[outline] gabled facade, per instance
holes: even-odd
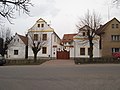
[[[120,52],[120,22],[115,18],[114,18],[99,28],[97,34],[98,32],[98,34],[101,38],[100,42],[101,56],[104,57],[112,57],[112,54],[116,52]]]
[[[64,47],[65,50],[70,51],[70,58],[81,58],[79,57],[84,58],[89,57],[89,42],[87,36],[87,30],[88,26],[84,26],[84,28],[83,26],[77,34],[64,34],[62,41],[62,43]],[[94,40],[93,41],[94,44],[93,49],[93,57],[100,57],[99,46],[99,36],[95,36]]]
[[[26,50],[25,52],[27,43],[27,37],[20,35],[16,33],[12,40],[8,46],[7,54],[7,58],[12,59],[18,59],[25,58],[25,56]]]
[[[43,40],[47,42],[43,47],[42,45],[42,49],[39,51],[37,57],[38,55],[38,59],[39,57],[46,58],[56,58],[56,52],[60,47],[60,43],[61,39],[59,37],[55,32],[53,28],[52,29],[48,23],[47,25],[47,22],[41,18],[40,19],[36,21],[36,22],[28,31],[28,39],[29,37],[28,43],[29,45],[28,52],[29,50],[28,54],[29,58],[33,58],[33,52],[30,46],[31,38],[37,42],[38,41]]]
[[[40,58],[56,58],[56,51],[60,49],[61,48],[60,45],[61,40],[57,34],[55,32],[53,28],[52,29],[48,23],[47,25],[47,22],[41,18],[40,19],[36,21],[36,22],[28,31],[27,36],[24,36],[17,34],[16,33],[13,39],[10,43],[9,45],[7,58],[11,59],[15,59],[15,58],[19,59],[21,58],[23,59],[27,57],[30,59],[34,57],[33,51],[32,50],[31,45],[34,39],[35,43],[36,42],[40,40],[41,39],[47,42],[46,44],[42,46],[40,51],[38,52],[37,57]],[[28,48],[26,47],[27,45],[28,47]]]
[[[90,53],[89,49],[90,50],[89,42],[87,34],[87,29],[89,28],[91,27],[89,27],[86,25],[81,28],[80,29],[77,35],[75,37],[74,35],[74,39],[75,45],[74,43],[75,50],[73,51],[75,51],[74,55],[76,56],[74,57],[79,57],[84,58],[89,57],[89,51]],[[99,40],[100,40],[99,36],[96,35],[93,40],[94,41],[92,41],[94,45],[93,46],[93,57],[100,57],[101,55],[100,56],[99,45]]]

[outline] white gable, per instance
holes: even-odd
[[[34,26],[30,28],[29,31],[35,31],[48,30],[52,30],[53,32],[53,29],[48,25],[50,24],[46,24],[48,23],[44,20],[40,18],[40,19],[36,21],[37,22],[33,25]]]
[[[24,43],[18,35],[16,34],[13,38],[9,45],[9,47],[13,46],[17,46],[26,45]]]

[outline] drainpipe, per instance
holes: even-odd
[[[25,52],[25,59],[28,59],[28,34],[26,34],[27,42],[26,41]]]
[[[76,57],[76,45],[74,40],[74,61]]]
[[[52,47],[53,49],[52,45],[53,39],[52,38],[53,32],[51,35],[51,57],[50,55],[52,61]]]

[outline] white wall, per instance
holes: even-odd
[[[10,59],[15,59],[18,58],[16,59],[25,58],[25,45],[22,41],[18,36],[19,35],[16,35],[11,42],[8,47],[8,56],[6,56]],[[18,50],[18,55],[14,55],[14,50]],[[19,42],[18,40],[19,38]]]
[[[81,58],[89,57],[88,53],[89,43],[90,42],[86,42],[84,45],[82,41],[81,43],[80,40],[75,40],[74,43],[74,48],[75,54],[74,52],[74,57],[83,57]],[[94,45],[93,48],[93,57],[100,57],[99,46],[99,39],[95,40],[93,40]],[[85,48],[85,55],[80,55],[80,48]]]

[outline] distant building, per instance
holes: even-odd
[[[119,21],[115,18],[113,18],[113,19],[109,21],[105,24],[101,26],[98,30],[98,32],[97,32],[100,37],[101,37],[100,42],[100,46],[101,56],[104,57],[112,57],[112,54],[116,52],[120,52],[120,21]]]
[[[69,51],[69,56],[70,58],[74,58],[74,53],[75,51],[74,50],[75,46],[74,48],[75,43],[74,42],[74,38],[73,37],[78,34],[64,34],[63,38],[62,39],[61,43],[63,46],[63,50]]]

